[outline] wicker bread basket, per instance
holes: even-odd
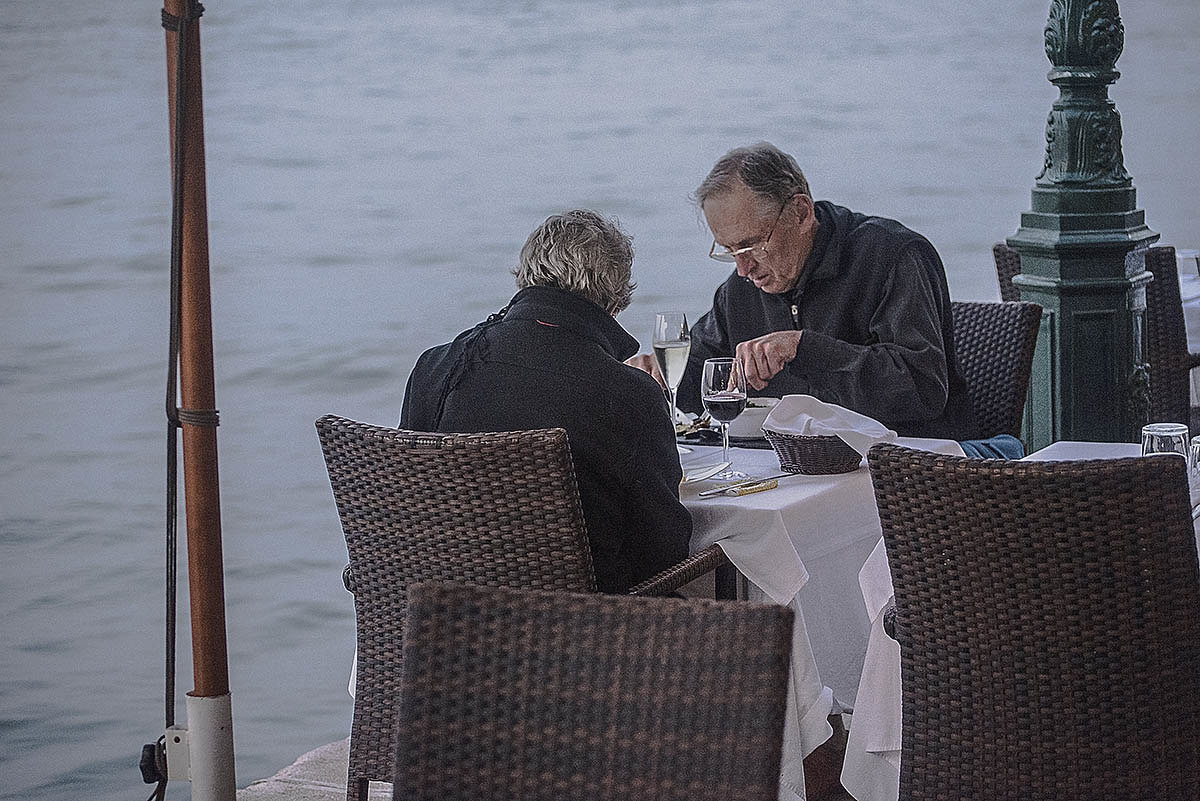
[[[839,437],[831,435],[810,436],[780,433],[764,429],[765,437],[778,456],[782,471],[810,475],[844,473],[858,469],[862,456]]]

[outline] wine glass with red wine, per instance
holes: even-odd
[[[715,358],[704,361],[701,389],[702,402],[710,417],[721,424],[723,448],[722,461],[729,461],[728,450],[728,424],[743,412],[747,402],[747,394],[745,377],[740,362],[734,358]],[[745,478],[745,474],[732,470],[717,476],[724,479]]]

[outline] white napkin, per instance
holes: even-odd
[[[865,456],[870,447],[879,442],[893,442],[898,435],[874,419],[837,405],[823,402],[810,395],[787,395],[772,409],[763,424],[763,428],[777,433],[810,436],[834,435],[839,437],[856,451]]]

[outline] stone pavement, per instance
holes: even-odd
[[[240,801],[346,801],[346,772],[348,760],[349,738],[319,747],[300,757],[291,765],[270,778],[255,781],[246,788],[238,791],[236,798]],[[375,783],[371,785],[370,801],[391,801],[391,784]]]
[[[237,792],[237,801],[343,801],[346,795],[346,774],[349,746],[349,738],[319,747],[300,757],[291,765],[270,778],[259,780]],[[854,801],[837,782],[837,773],[840,768],[840,754],[835,750],[839,744],[844,750],[845,733],[838,719],[834,737],[826,747],[819,748],[805,760],[805,769],[810,772],[810,801]],[[370,801],[391,801],[391,785],[385,783],[371,783]],[[823,755],[825,751],[833,751],[827,757]]]

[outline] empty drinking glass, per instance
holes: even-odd
[[[1200,250],[1192,249],[1176,249],[1177,268],[1181,277],[1186,276],[1190,277],[1194,273],[1200,276]]]
[[[1189,487],[1194,497],[1200,492],[1200,436],[1196,436],[1191,439],[1188,457],[1188,465]]]
[[[1187,425],[1176,423],[1152,423],[1142,427],[1142,455],[1176,455],[1187,460],[1189,455],[1189,430]]]

